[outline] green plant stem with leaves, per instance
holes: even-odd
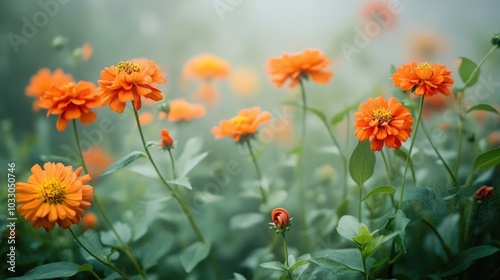
[[[485,62],[495,51],[498,47],[497,45],[493,45],[493,46],[485,56],[481,60],[472,71],[467,79],[464,83],[462,90],[462,94],[458,97],[458,139],[457,156],[456,161],[454,167],[454,171],[455,177],[459,178],[458,177],[459,168],[462,149],[463,133],[463,124],[465,117],[462,112],[463,106],[463,97],[464,99],[466,89],[467,89],[480,69],[480,68]]]
[[[264,188],[262,174],[260,169],[255,155],[251,145],[250,140],[248,137],[246,140],[244,140],[246,143],[248,148],[251,155],[252,160],[255,167],[259,182],[260,187],[259,187],[261,194],[263,204],[265,204],[267,203],[267,199],[266,192]]]
[[[99,201],[96,194],[94,192],[94,201],[98,209],[106,224],[107,224],[122,246],[122,248],[125,253],[130,259],[136,269],[143,279],[147,278],[144,270],[141,266],[131,249],[123,240],[118,233],[109,219]],[[80,156],[82,167],[85,173],[88,174],[88,169],[87,169],[81,148],[79,136],[76,122],[76,118],[72,122],[73,126],[73,130],[75,137],[78,151]]]
[[[414,144],[416,139],[419,126],[421,119],[424,104],[424,100],[425,96],[422,96],[420,102],[418,114],[416,123],[415,128],[407,156],[404,169],[403,174],[401,189],[400,198],[398,206],[398,209],[401,209],[402,207],[403,198],[405,185],[409,162]]]
[[[119,274],[124,279],[128,279],[128,277],[120,270],[110,263],[109,262],[105,262],[101,259],[98,257],[82,243],[70,227],[68,229],[75,240],[80,246],[83,250],[84,250],[95,259],[99,262],[110,268]],[[93,270],[91,271],[90,271],[96,279],[101,279]]]
[[[206,242],[193,217],[191,210],[184,200],[181,199],[181,198],[163,176],[159,170],[152,156],[148,149],[142,129],[139,119],[138,113],[133,106],[132,102],[132,106],[134,113],[135,119],[143,146],[149,160],[156,172],[161,181],[170,192],[172,196],[179,204],[184,213],[188,219],[189,223],[198,239],[200,242],[204,243]],[[222,279],[221,278],[220,272],[214,258],[210,252],[209,255],[210,261],[215,274],[216,274],[218,279]]]
[[[387,182],[389,186],[392,186],[392,173],[386,157],[384,152],[382,148],[381,153],[381,155],[383,160],[387,175]]]
[[[283,242],[284,250],[285,265],[287,269],[288,279],[293,280],[291,273],[289,269],[288,254],[287,244],[285,235],[285,231],[284,231],[281,233]]]

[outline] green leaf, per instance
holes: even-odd
[[[181,263],[186,272],[189,273],[195,268],[197,264],[203,260],[208,256],[210,249],[210,244],[208,243],[196,242],[183,250],[180,254]]]
[[[481,246],[473,247],[469,248],[458,255],[452,266],[448,269],[441,273],[441,277],[449,277],[457,274],[464,271],[469,267],[477,260],[494,254],[500,251],[499,247],[488,246]]]
[[[175,180],[168,180],[167,182],[171,184],[182,186],[187,188],[188,189],[192,190],[192,188],[191,184],[189,180],[190,179],[186,177],[182,177]]]
[[[93,268],[91,264],[83,264],[83,266],[82,264],[78,270],[78,272],[93,272]]]
[[[370,148],[370,144],[368,140],[363,142],[358,142],[358,144],[354,150],[351,156],[349,164],[349,170],[350,174],[353,179],[358,185],[360,188],[373,174],[376,160],[373,152]]]
[[[122,222],[118,221],[112,225],[124,243],[128,243],[131,240],[132,234],[131,228],[126,224]],[[103,244],[114,247],[122,248],[122,245],[120,241],[116,236],[113,231],[109,230],[110,231],[102,232],[100,233],[101,241]]]
[[[330,124],[334,125],[339,123],[343,120],[346,115],[346,113],[344,110],[334,115],[330,120]]]
[[[469,113],[473,111],[485,111],[494,113],[499,114],[499,113],[495,108],[490,105],[486,104],[479,104],[474,106],[473,106],[467,110],[467,113]]]
[[[362,249],[362,254],[364,259],[367,259],[374,254],[381,244],[382,244],[383,240],[383,236],[378,236],[375,238]]]
[[[379,194],[387,194],[392,195],[395,193],[395,189],[393,187],[389,186],[381,186],[374,189],[363,198],[362,197],[362,201],[372,196]]]
[[[167,231],[162,231],[161,234],[149,234],[143,239],[138,243],[133,243],[140,249],[135,249],[140,260],[144,270],[147,270],[157,264],[162,257],[173,247],[175,240],[175,236],[171,233]],[[148,232],[151,233],[152,231]]]
[[[489,151],[482,154],[477,157],[474,163],[474,171],[477,171],[481,169],[488,168],[496,166],[500,164],[500,147]]]
[[[145,153],[138,151],[134,151],[116,161],[103,171],[100,175],[101,177],[115,172],[116,171],[128,165],[134,161],[139,158],[147,158],[147,156]]]
[[[345,215],[340,218],[337,228],[337,231],[340,235],[349,240],[352,241],[354,236],[358,235],[359,230],[361,226],[361,225],[358,220],[358,219],[353,216],[347,215]]]
[[[103,246],[100,240],[99,235],[96,231],[92,230],[86,230],[82,235],[78,237],[81,243],[88,249],[97,257],[102,261],[107,262],[107,256],[112,252],[111,248]],[[82,248],[79,250],[86,260],[93,260],[94,258]],[[114,255],[117,257],[119,254]]]
[[[351,267],[339,261],[328,258],[322,257],[316,257],[311,259],[311,262],[328,269],[330,272],[335,274],[344,272],[349,271],[363,272],[362,271]]]
[[[309,263],[311,261],[309,260],[301,260],[299,261],[298,261],[293,265],[289,268],[290,273],[291,272],[297,268],[301,266]]]
[[[361,246],[364,246],[370,243],[375,238],[371,235],[370,231],[366,225],[362,224],[361,225],[357,235],[352,238],[352,240],[356,243]]]
[[[341,249],[327,250],[326,254],[322,252],[317,256],[310,261],[318,264],[318,262],[313,260],[318,260],[318,258],[325,258],[338,263],[338,264],[331,263],[332,266],[338,266],[340,263],[341,267],[347,268],[350,272],[354,271],[363,272],[363,263],[361,255],[358,249],[350,248],[352,249]],[[346,272],[345,268],[342,272]]]
[[[405,241],[405,229],[407,225],[410,221],[404,214],[401,210],[398,210],[395,215],[392,216],[388,218],[388,221],[385,227],[385,229],[392,233],[397,233],[398,237],[397,235],[396,243],[399,249],[405,253],[406,253],[406,249],[404,239]]]
[[[469,59],[464,57],[460,57],[461,61],[461,63],[459,67],[459,74],[464,85],[465,83],[464,88],[466,88],[474,85],[477,81],[480,73],[480,69],[477,69],[476,73],[474,75],[467,84],[465,84],[469,79],[477,65]]]
[[[27,272],[24,276],[18,277],[8,278],[13,280],[16,279],[20,280],[51,279],[66,277],[70,277],[75,275],[80,271],[81,266],[75,263],[67,262],[55,262],[57,263],[52,263],[39,266]]]
[[[392,64],[391,63],[390,70],[390,74],[392,75],[397,72],[397,68]]]
[[[234,280],[246,280],[246,278],[242,275],[238,273],[233,273]]]
[[[209,154],[206,152],[199,154],[201,150],[203,142],[201,138],[194,137],[188,140],[185,145],[183,152],[177,160],[176,164],[177,170],[177,175],[179,178],[184,177],[200,162]]]
[[[280,262],[274,261],[270,261],[272,262],[267,262],[260,264],[260,266],[268,269],[282,271],[282,272],[286,272],[286,268]]]
[[[239,229],[245,229],[250,228],[263,221],[265,219],[264,218],[263,214],[257,213],[248,213],[244,214],[240,214],[232,217],[230,221],[230,227],[232,230]]]

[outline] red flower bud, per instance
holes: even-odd
[[[163,148],[167,148],[167,149],[173,146],[173,141],[170,135],[168,130],[167,129],[163,129],[162,128],[161,133],[162,138],[159,144],[159,146]]]
[[[271,213],[271,218],[274,223],[275,227],[280,230],[281,229],[288,230],[288,228],[290,224],[291,219],[289,213],[283,208],[275,208]]]
[[[479,201],[481,201],[488,197],[492,196],[494,188],[489,186],[481,186],[475,193],[475,199]]]

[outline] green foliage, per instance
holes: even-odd
[[[349,163],[349,171],[351,176],[356,183],[361,187],[373,174],[376,160],[375,156],[373,152],[370,148],[370,144],[367,140],[363,142],[359,142],[352,154]]]
[[[122,222],[118,221],[113,224],[113,226],[117,233],[120,237],[121,241],[119,240],[112,230],[100,233],[101,240],[104,245],[106,245],[119,248],[123,247],[121,242],[122,240],[125,244],[127,243],[131,240],[132,236],[132,232],[130,226]]]
[[[176,162],[177,170],[177,177],[181,178],[185,176],[209,154],[206,152],[200,153],[202,146],[203,142],[202,142],[201,138],[195,137],[188,140],[185,145],[182,153],[179,157]]]
[[[362,201],[372,196],[380,194],[385,194],[394,195],[395,191],[395,190],[393,187],[389,186],[382,186],[378,187],[369,192],[365,197],[363,197]]]
[[[146,154],[140,151],[134,151],[118,160],[105,169],[100,175],[101,177],[107,175],[111,174],[123,168],[133,162],[137,159],[142,158],[147,158]]]
[[[7,278],[13,280],[27,280],[48,279],[52,279],[66,277],[70,277],[75,275],[80,272],[87,271],[92,271],[92,266],[87,264],[83,265],[79,265],[75,263],[67,262],[56,262],[39,266],[27,272],[24,276],[19,277]]]
[[[477,157],[474,163],[474,171],[479,171],[479,170],[488,168],[500,165],[500,147],[489,151],[482,154]]]
[[[206,242],[204,243],[200,242],[196,242],[191,245],[183,250],[180,254],[180,260],[183,267],[186,272],[191,272],[196,266],[196,265],[207,257],[210,251],[210,244]]]
[[[406,233],[405,232],[406,227],[410,221],[404,214],[401,210],[398,210],[395,215],[392,216],[388,218],[388,221],[385,227],[386,230],[392,233],[397,233],[396,241],[397,247],[398,245],[398,250],[402,251],[406,254],[405,237]]]
[[[492,255],[500,251],[500,247],[486,246],[478,246],[469,248],[458,255],[452,264],[439,275],[442,277],[450,277],[464,271],[471,266],[474,262],[478,260]]]
[[[460,57],[461,61],[461,63],[459,67],[459,74],[461,79],[464,84],[464,88],[470,87],[477,83],[478,78],[480,74],[480,69],[477,69],[473,77],[470,76],[473,74],[474,69],[476,69],[477,65],[469,59],[464,57]],[[465,84],[468,80],[470,81],[466,84]]]
[[[473,111],[484,111],[494,113],[498,115],[499,113],[494,107],[488,104],[478,104],[473,106],[467,110],[467,113],[469,113]]]

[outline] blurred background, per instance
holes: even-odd
[[[195,102],[192,94],[198,85],[183,78],[183,67],[188,60],[200,54],[211,53],[223,59],[231,66],[230,76],[217,82],[221,98],[214,104],[207,104],[207,116],[185,123],[173,123],[161,118],[145,126],[146,138],[159,141],[161,128],[168,128],[177,142],[174,154],[179,155],[187,139],[196,136],[203,139],[203,149],[211,153],[193,172],[193,186],[200,186],[217,176],[230,160],[238,161],[246,171],[234,177],[221,190],[211,191],[226,196],[224,209],[242,213],[255,207],[255,202],[242,204],[227,198],[236,197],[241,192],[242,178],[253,179],[255,175],[246,151],[238,147],[229,139],[214,140],[210,129],[221,120],[232,118],[240,109],[258,106],[273,113],[275,119],[284,118],[293,122],[293,108],[283,107],[283,101],[300,98],[298,89],[277,88],[270,82],[266,69],[269,58],[302,51],[309,48],[321,50],[332,62],[333,79],[326,85],[305,83],[310,106],[324,112],[329,118],[344,108],[374,95],[392,95],[391,67],[414,61],[444,64],[451,70],[457,84],[461,85],[457,70],[459,63],[458,57],[465,56],[477,63],[491,47],[490,35],[500,32],[499,1],[412,0],[372,1],[201,0],[185,1],[108,1],[43,0],[39,1],[1,1],[0,6],[0,75],[1,88],[0,117],[0,165],[15,161],[23,180],[32,164],[44,162],[39,155],[57,155],[67,158],[76,157],[73,135],[69,127],[63,133],[55,129],[56,116],[45,117],[45,110],[33,111],[33,98],[25,96],[25,89],[33,75],[41,68],[62,69],[78,80],[97,82],[101,70],[120,61],[141,58],[153,59],[164,72],[168,82],[159,86],[166,100],[182,98]],[[95,157],[95,165],[104,162],[108,164],[135,149],[141,148],[130,107],[121,116],[104,107],[96,110],[99,119],[90,126],[80,126],[87,149],[96,142],[106,153]],[[293,168],[282,168],[288,164],[284,153],[293,148],[298,131],[292,128],[275,131],[270,140],[260,139],[264,144],[256,148],[266,177],[279,189],[284,188],[293,174]],[[306,175],[320,182],[325,175],[341,182],[342,165],[340,160],[334,160],[321,149],[331,145],[327,134],[319,131],[323,126],[315,117],[309,116],[308,131],[317,131],[307,140],[311,154]],[[121,202],[113,215],[119,218],[122,203],[142,197],[147,186],[133,175],[127,174],[121,180],[130,179],[124,187],[131,192],[110,193],[110,201]],[[493,81],[494,92],[498,92],[500,52],[497,51],[482,68],[482,73],[496,73],[483,78]],[[225,219],[209,226],[219,229],[208,234],[219,239],[232,213],[226,213]],[[254,246],[241,244],[254,238],[251,233],[243,233],[239,240],[226,241],[239,244],[242,254]],[[499,95],[479,95],[470,102],[498,104]],[[317,205],[329,205],[325,194],[310,194]],[[84,62],[81,47],[88,43],[93,49],[91,57]],[[159,113],[157,105],[145,105],[141,112]],[[106,181],[97,181],[96,185],[116,186],[116,177]],[[217,253],[229,259],[234,252],[223,248]],[[343,121],[337,129],[343,140],[347,124]],[[206,204],[216,199],[211,196],[202,196]],[[215,211],[204,215],[220,215],[221,210]],[[99,135],[103,125],[111,128]],[[442,174],[435,175],[444,181]],[[213,216],[206,223],[215,221]]]

